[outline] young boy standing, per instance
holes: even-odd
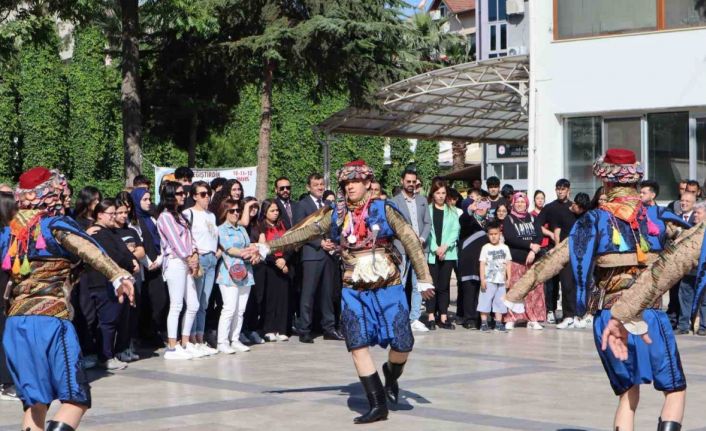
[[[503,302],[503,298],[506,292],[506,283],[510,278],[510,265],[511,257],[509,248],[504,244],[500,244],[501,228],[497,221],[492,221],[487,228],[487,235],[490,242],[482,247],[479,258],[480,266],[481,290],[479,297],[477,310],[481,313],[481,331],[486,332],[490,330],[487,323],[488,315],[491,311],[495,313],[496,331],[505,332],[505,326],[502,322],[502,314],[506,313],[507,309]]]

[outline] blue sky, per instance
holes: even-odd
[[[409,5],[409,7],[403,9],[403,13],[408,16],[415,14],[417,11],[416,6],[418,5],[419,1],[420,0],[405,0],[403,1]],[[428,0],[427,5],[431,2],[431,0]]]

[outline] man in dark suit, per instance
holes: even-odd
[[[319,239],[306,243],[301,249],[302,282],[300,304],[300,311],[298,324],[299,340],[305,343],[313,343],[313,337],[311,333],[315,299],[318,290],[320,302],[321,323],[324,333],[324,339],[343,340],[342,336],[335,326],[335,317],[332,297],[333,293],[334,261],[328,252],[336,247],[330,239]],[[294,224],[298,223],[310,215],[324,207],[323,195],[325,188],[323,176],[317,173],[309,175],[307,182],[307,189],[309,194],[297,203],[294,212]]]
[[[295,205],[291,200],[291,183],[287,177],[279,177],[275,183],[275,190],[276,196],[275,202],[282,217],[283,223],[288,231],[293,225],[294,209]]]
[[[680,282],[671,288],[669,294],[670,302],[668,308],[667,313],[673,326],[677,326],[677,334],[688,334],[691,328],[690,313],[692,306],[694,296],[696,281],[696,271],[694,270],[683,278]],[[686,191],[681,194],[680,203],[681,212],[680,217],[691,226],[696,222],[696,217],[694,209],[696,201],[696,194],[690,191]]]

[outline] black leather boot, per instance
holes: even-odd
[[[657,430],[660,431],[680,431],[681,429],[681,424],[675,421],[662,421],[660,417],[658,421],[658,426]]]
[[[399,393],[399,386],[397,381],[402,374],[406,363],[398,364],[387,361],[383,366],[383,372],[385,379],[385,392],[388,400],[393,404],[397,404]]]
[[[47,426],[45,430],[48,431],[75,431],[75,429],[69,425],[65,423],[51,420],[47,422]]]
[[[370,410],[366,413],[354,419],[354,424],[365,424],[387,419],[388,415],[388,410],[385,392],[379,374],[376,372],[369,376],[359,377],[367,396],[370,406]]]

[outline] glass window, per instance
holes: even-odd
[[[490,50],[492,51],[496,51],[497,49],[497,44],[496,27],[495,25],[491,25],[490,30],[491,34],[490,39]]]
[[[651,0],[556,0],[557,32],[559,38],[567,38],[597,35],[609,33],[627,33],[631,32],[657,29],[657,1]]]
[[[499,0],[488,0],[488,22],[497,21],[498,17],[498,8],[497,1]]]
[[[605,132],[606,148],[623,148],[631,150],[637,155],[638,159],[641,159],[641,119],[638,117],[636,118],[606,119],[604,122]]]
[[[518,179],[527,179],[528,177],[528,164],[526,163],[519,163],[518,166]]]
[[[660,185],[660,200],[672,200],[677,198],[679,180],[689,178],[689,112],[678,112],[676,113],[667,113],[651,114],[647,115],[648,127],[648,178],[657,181]]]
[[[581,117],[566,119],[565,140],[565,177],[570,179],[572,186],[572,193],[586,192],[592,197],[599,184],[592,172],[592,165],[602,152],[602,117]]]
[[[438,11],[439,9],[439,15],[442,17],[446,17],[447,15],[447,6],[442,2],[439,6]]]
[[[706,26],[706,3],[702,0],[665,0],[665,24],[666,28],[679,28],[697,26]]]
[[[503,166],[503,177],[501,177],[505,180],[513,180],[518,179],[517,170],[517,164],[513,163],[504,163]]]
[[[501,24],[500,27],[500,49],[502,50],[506,50],[507,48],[507,27],[505,24]]]
[[[496,0],[498,3],[498,16],[499,20],[507,20],[506,7],[507,0]],[[492,1],[494,0],[489,0]]]
[[[696,121],[696,133],[695,131],[697,150],[697,179],[703,182],[706,178],[706,118],[697,118]]]

